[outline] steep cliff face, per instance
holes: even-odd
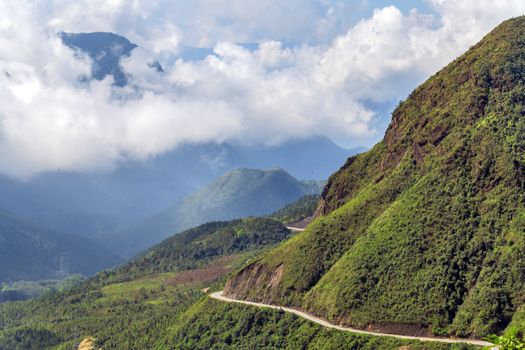
[[[394,112],[384,139],[368,152],[350,158],[340,170],[330,177],[317,210],[317,219],[304,231],[244,268],[228,282],[225,293],[241,298],[299,306],[332,320],[360,327],[374,327],[387,330],[402,326],[419,332],[481,336],[502,330],[510,324],[519,328],[520,308],[525,301],[525,193],[525,18],[521,17],[503,23],[476,45],[415,90]]]

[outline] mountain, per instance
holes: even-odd
[[[211,221],[226,220],[243,217],[266,215],[287,204],[307,194],[320,193],[323,184],[315,181],[301,182],[280,168],[273,168],[268,170],[246,169],[236,169],[227,173],[201,190],[186,197],[181,201],[134,227],[124,231],[118,236],[113,238],[116,250],[125,255],[132,254],[153,244],[170,235],[191,227]]]
[[[127,84],[128,80],[120,65],[120,60],[125,57],[129,57],[131,53],[137,46],[124,37],[116,34],[105,32],[77,33],[66,33],[62,32],[60,36],[65,45],[83,52],[87,54],[93,60],[92,71],[92,78],[99,80],[103,79],[110,74],[113,78],[116,86],[123,86]]]
[[[290,231],[279,222],[268,218],[245,218],[228,221],[217,221],[206,223],[172,236],[159,243],[121,267],[118,273],[130,275],[140,275],[167,272],[177,270],[188,270],[197,268],[218,257],[249,251],[254,251],[277,244],[290,236]]]
[[[41,228],[22,221],[16,218],[3,210],[0,210],[0,282],[19,280],[36,280],[54,278],[61,278],[74,273],[78,273],[89,276],[101,270],[115,265],[120,262],[119,258],[105,248],[86,238],[64,234]]]
[[[481,337],[502,331],[523,332],[525,326],[525,228],[525,16],[503,23],[465,53],[417,88],[395,110],[383,140],[367,152],[350,158],[329,180],[322,194],[316,218],[305,231],[246,266],[227,283],[226,293],[233,297],[298,307],[337,323],[387,332]]]
[[[295,201],[277,210],[269,216],[273,219],[288,225],[299,228],[303,227],[310,222],[314,215],[320,198],[319,194],[311,194],[302,197]]]
[[[319,325],[282,311],[224,303],[205,297],[205,293],[222,287],[227,275],[269,248],[290,237],[291,233],[280,223],[267,218],[249,218],[226,222],[212,222],[191,229],[169,238],[150,249],[140,256],[113,270],[103,272],[68,291],[52,293],[37,300],[0,304],[0,349],[61,349],[80,348],[79,344],[96,344],[97,348],[112,349],[282,349],[329,349],[356,348],[366,350],[409,348],[413,350],[444,350],[469,348],[445,344],[360,335],[348,332],[325,329]]]
[[[91,78],[101,80],[110,75],[113,77],[115,85],[121,87],[127,85],[128,79],[120,64],[120,60],[130,56],[132,51],[138,46],[122,36],[113,33],[107,32],[71,33],[60,32],[59,34],[64,44],[76,50],[78,50],[88,55],[93,61],[91,74]],[[165,72],[158,61],[153,61],[147,64],[153,70],[160,73]]]
[[[40,175],[28,181],[20,181],[0,175],[0,205],[19,217],[41,224],[54,230],[92,237],[103,243],[106,235],[120,231],[127,227],[141,222],[201,188],[223,174],[233,169],[243,167],[265,168],[277,166],[287,170],[294,176],[300,179],[323,180],[352,154],[360,149],[346,150],[339,147],[328,139],[319,136],[306,139],[288,141],[278,146],[268,147],[243,146],[226,144],[187,144],[165,154],[146,160],[131,160],[121,163],[114,171],[106,173],[88,173],[52,172]],[[314,151],[322,148],[324,155]]]
[[[144,160],[130,159],[120,162],[113,171],[84,173],[56,171],[38,175],[28,180],[21,181],[0,175],[0,206],[19,217],[58,231],[86,236],[104,243],[107,236],[139,223],[179,201],[186,196],[196,191],[223,174],[235,168],[260,168],[281,167],[300,179],[324,180],[350,156],[364,150],[363,148],[347,149],[341,148],[325,137],[314,136],[305,138],[289,140],[281,144],[271,146],[261,145],[247,145],[232,143],[186,143],[164,154]],[[88,55],[93,61],[92,78],[100,79],[112,74],[118,85],[124,83],[125,75],[120,66],[119,60],[130,55],[136,46],[124,37],[111,33],[60,33],[61,38],[65,44]]]

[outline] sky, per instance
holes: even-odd
[[[110,171],[125,159],[144,159],[165,153],[187,142],[228,142],[272,145],[294,138],[325,135],[344,147],[371,146],[382,138],[393,107],[426,79],[478,41],[501,21],[525,13],[525,0],[432,0],[410,1],[360,0],[94,0],[0,0],[0,173],[22,179],[53,171]],[[62,44],[57,35],[60,31],[71,32],[108,31],[123,35],[140,47],[120,63],[131,78],[129,86],[117,88],[109,77],[101,81],[78,79],[89,74],[92,61]],[[187,46],[208,48],[215,53],[201,60],[182,59],[181,54]],[[165,72],[161,75],[147,66],[154,59],[162,63]],[[248,50],[245,43],[258,43],[258,49]]]

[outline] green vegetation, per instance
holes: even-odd
[[[515,336],[498,336],[495,335],[488,337],[487,340],[495,345],[497,345],[499,350],[521,350],[525,349],[525,342],[521,339]]]
[[[301,318],[295,315],[272,309],[262,309],[257,307],[226,303],[209,299],[200,302],[186,312],[182,322],[171,329],[161,348],[194,350],[201,349],[309,349],[352,349],[367,350],[398,349],[402,348],[407,350],[460,349],[472,349],[476,347],[459,344],[455,345],[401,340],[392,338],[359,335],[341,331],[326,329],[321,326]]]
[[[0,349],[43,349],[55,345],[59,349],[69,349],[77,344],[86,336],[93,336],[108,349],[146,349],[163,336],[167,324],[176,322],[178,315],[203,295],[199,290],[200,285],[173,285],[167,275],[161,275],[121,284],[114,284],[99,288],[81,286],[67,293],[56,293],[37,300],[1,304],[0,309]]]
[[[294,223],[313,216],[317,207],[320,197],[319,195],[307,195],[302,197],[296,201],[274,212],[270,217],[285,224]]]
[[[487,340],[491,342],[495,345],[497,345],[499,350],[521,350],[525,349],[525,343],[520,339],[514,336],[495,336],[495,335],[487,338]]]
[[[192,269],[202,267],[210,260],[221,256],[234,254],[246,251],[254,251],[272,246],[288,238],[291,233],[280,223],[268,218],[246,218],[225,222],[211,222],[183,232],[167,239],[152,248],[140,256],[121,267],[118,271],[119,276],[127,275],[126,278],[134,277],[154,273],[158,273],[183,269]]]
[[[334,321],[359,327],[372,325],[385,330],[402,328],[414,332],[429,331],[437,335],[482,336],[503,331],[508,327],[525,330],[522,311],[525,301],[525,183],[525,17],[505,22],[467,52],[415,90],[393,113],[393,117],[384,139],[368,152],[353,157],[330,178],[321,198],[319,209],[324,215],[313,222],[307,229],[240,270],[226,285],[226,292],[237,297],[300,307]]]
[[[0,302],[24,300],[38,297],[42,295],[57,292],[61,292],[69,290],[84,280],[85,280],[85,277],[81,275],[72,275],[60,280],[23,281],[5,282],[0,285]]]
[[[0,304],[0,349],[69,349],[76,346],[85,337],[92,336],[106,349],[149,349],[166,337],[169,327],[178,323],[182,313],[203,296],[202,288],[216,288],[232,269],[236,269],[263,249],[270,247],[287,238],[291,234],[282,224],[267,218],[249,218],[227,222],[217,222],[206,224],[171,237],[130,262],[112,271],[105,271],[67,291],[50,293],[39,299],[22,302],[12,302]]]
[[[171,235],[186,229],[212,221],[223,220],[230,220],[245,217],[267,215],[280,208],[308,194],[316,194],[321,191],[323,182],[313,181],[299,181],[279,167],[266,170],[250,169],[236,169],[227,173],[201,190],[186,197],[180,202],[135,227],[125,231],[119,237],[115,248],[125,256],[150,246]]]
[[[225,277],[262,250],[275,244],[291,235],[282,224],[267,218],[249,218],[235,221],[209,223],[171,237],[130,262],[113,271],[105,271],[67,291],[50,293],[39,299],[22,302],[11,302],[0,305],[0,349],[75,349],[83,338],[93,337],[103,349],[200,349],[243,348],[334,349],[338,348],[359,349],[390,349],[408,345],[410,349],[466,349],[470,347],[402,341],[390,338],[369,337],[329,330],[291,314],[276,311],[223,303],[205,297],[201,290],[206,287],[214,289],[222,288]]]

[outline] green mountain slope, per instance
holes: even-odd
[[[447,344],[371,336],[366,336],[347,332],[328,329],[294,315],[277,310],[268,309],[242,305],[225,303],[211,299],[207,299],[198,303],[186,312],[179,323],[171,329],[166,338],[160,345],[160,349],[202,350],[213,349],[282,349],[295,350],[299,349],[310,350],[318,349],[329,350],[350,349],[371,350],[389,350],[393,349],[408,350],[443,350],[447,349],[464,350],[480,348],[463,344]]]
[[[86,238],[58,233],[53,231],[37,227],[22,221],[0,209],[0,282],[18,280],[36,280],[54,278],[62,278],[70,274],[77,273],[89,276],[101,270],[115,265],[120,262],[120,258],[116,256],[105,248]]]
[[[320,197],[319,195],[307,195],[302,197],[296,201],[287,205],[271,214],[270,218],[271,217],[276,220],[282,222],[286,224],[306,224],[313,216],[317,208]]]
[[[154,244],[170,235],[207,222],[219,220],[229,220],[242,217],[266,215],[307,194],[315,194],[321,191],[322,182],[313,181],[303,182],[296,179],[280,168],[275,168],[267,170],[247,169],[237,169],[227,173],[203,189],[186,197],[180,202],[131,229],[125,231],[119,237],[116,248],[125,255],[129,255]]]
[[[227,274],[264,250],[289,237],[289,232],[279,223],[267,218],[251,218],[227,222],[216,222],[202,225],[165,240],[142,255],[115,270],[103,272],[67,292],[55,293],[38,300],[0,304],[0,349],[76,349],[81,341],[89,339],[105,349],[250,349],[254,348],[275,349],[338,349],[342,348],[381,349],[405,348],[410,349],[472,349],[466,345],[430,343],[357,335],[351,333],[326,329],[296,316],[278,311],[225,303],[210,299],[200,290],[205,286],[215,290],[222,288]]]
[[[226,293],[235,297],[298,306],[336,322],[386,331],[482,336],[505,329],[514,318],[513,326],[525,328],[521,310],[525,308],[525,192],[525,18],[521,17],[503,23],[476,45],[415,90],[393,113],[392,121],[383,140],[368,152],[350,158],[342,168],[332,176],[323,192],[317,218],[307,229],[244,268],[227,283]]]
[[[289,237],[290,231],[279,222],[266,218],[247,218],[228,221],[206,223],[173,236],[151,248],[143,254],[127,263],[118,270],[119,275],[124,273],[134,275],[138,272],[142,274],[160,273],[169,271],[194,269],[206,264],[212,259],[223,256],[249,251],[256,251],[265,247],[273,246]]]
[[[105,271],[66,292],[52,294],[36,300],[0,304],[0,349],[74,349],[83,338],[93,336],[106,349],[152,349],[158,343],[166,339],[170,327],[179,323],[184,311],[204,296],[200,289],[215,286],[223,281],[230,271],[239,267],[255,255],[289,237],[290,233],[282,224],[267,218],[250,218],[224,222],[213,222],[188,230],[166,240],[134,259],[112,271]]]

